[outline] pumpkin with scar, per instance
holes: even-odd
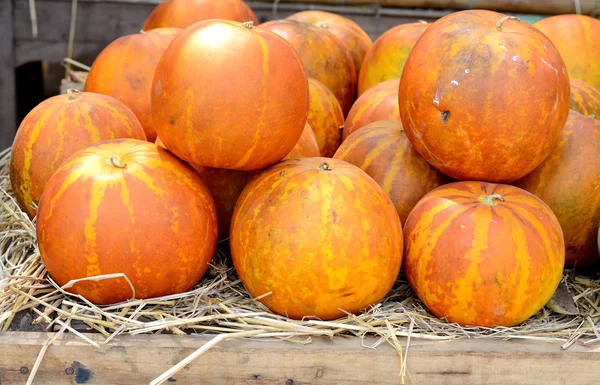
[[[531,172],[550,154],[567,119],[570,101],[569,77],[561,55],[547,37],[531,25],[496,12],[480,10],[455,12],[434,22],[423,34],[411,51],[404,68],[398,96],[400,116],[407,136],[421,156],[440,171],[457,180],[478,180],[509,183]]]

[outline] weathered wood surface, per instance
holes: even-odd
[[[17,122],[15,102],[16,94],[15,87],[14,52],[13,30],[11,27],[12,23],[13,7],[12,1],[0,0],[0,151],[12,145],[17,126]]]
[[[231,340],[217,345],[172,377],[171,383],[184,384],[296,384],[401,384],[401,362],[395,351],[385,343],[374,349],[362,347],[360,338],[336,339],[317,338],[305,346],[292,343],[244,340]],[[562,350],[559,343],[534,342],[525,340],[507,341],[496,341],[480,339],[443,342],[413,340],[408,351],[406,384],[519,385],[597,384],[600,377],[600,347],[571,346],[568,350]],[[147,384],[207,342],[208,337],[155,335],[125,336],[114,339],[110,344],[96,348],[71,335],[64,335],[48,348],[33,383],[46,385],[78,383],[112,385]],[[24,384],[41,348],[51,334],[30,332],[0,333],[0,376],[2,385]],[[94,340],[100,341],[97,335],[87,335]],[[375,339],[366,339],[365,344],[372,344]],[[400,342],[404,348],[407,341],[401,338]]]
[[[308,0],[280,0],[280,3],[309,3],[324,4],[347,5],[378,5],[382,7],[428,8],[449,9],[487,9],[508,12],[517,12],[551,14],[576,13],[576,8],[575,1],[571,0],[500,0],[316,0],[312,1]],[[596,0],[579,0],[581,9],[580,13],[589,14],[596,8]],[[259,2],[266,2],[273,3],[273,0],[256,0]]]

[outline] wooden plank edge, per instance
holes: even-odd
[[[490,384],[596,384],[600,374],[600,347],[575,345],[566,350],[561,349],[562,342],[553,343],[525,340],[460,339],[452,341],[427,341],[411,339],[404,382],[401,375],[402,362],[394,349],[384,342],[375,349],[364,347],[360,338],[337,338],[313,338],[311,344],[303,345],[281,341],[232,340],[218,344],[168,380],[180,384],[322,384]],[[202,336],[143,335],[118,337],[97,349],[72,334],[65,334],[49,345],[35,378],[34,384],[147,384],[208,342],[212,337]],[[9,332],[0,334],[0,377],[2,385],[24,384],[41,348],[53,333]],[[103,338],[96,334],[86,334],[93,341],[101,343]],[[364,345],[372,345],[377,339],[365,338]],[[401,346],[406,350],[406,339],[400,339]]]

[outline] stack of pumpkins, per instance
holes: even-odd
[[[70,290],[99,305],[189,291],[206,273],[218,242],[228,240],[235,269],[249,292],[275,312],[293,318],[332,319],[361,311],[380,301],[392,289],[402,266],[415,293],[436,316],[465,325],[516,325],[540,310],[556,290],[566,259],[567,265],[592,265],[595,261],[599,210],[600,122],[584,115],[600,114],[600,45],[565,33],[565,24],[575,36],[600,36],[600,21],[576,15],[551,17],[534,26],[492,11],[458,11],[431,24],[419,22],[395,26],[373,42],[355,22],[336,14],[304,10],[285,19],[259,24],[253,11],[241,0],[167,0],[156,7],[139,33],[122,37],[109,44],[93,63],[83,91],[53,97],[38,105],[21,123],[12,149],[11,180],[19,206],[32,218],[37,216],[38,245],[44,264],[59,286],[83,277]]]

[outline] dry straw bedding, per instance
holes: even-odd
[[[328,322],[312,319],[296,321],[274,314],[255,299],[251,299],[237,276],[223,246],[219,248],[208,272],[192,291],[166,297],[147,300],[132,300],[117,305],[98,307],[82,298],[68,293],[49,277],[40,258],[36,242],[35,224],[18,207],[11,191],[9,172],[10,148],[0,153],[0,301],[0,328],[4,331],[14,329],[20,314],[33,311],[32,324],[39,329],[74,333],[91,344],[97,345],[85,336],[86,332],[101,333],[105,338],[104,343],[108,343],[116,336],[126,334],[159,333],[184,334],[208,334],[215,337],[210,343],[154,382],[160,383],[216,343],[229,338],[276,339],[302,344],[310,343],[313,336],[323,336],[332,338],[353,337],[362,339],[366,336],[379,337],[374,347],[382,343],[390,343],[400,355],[399,366],[403,369],[411,339],[447,340],[461,338],[527,339],[559,342],[564,350],[575,343],[589,345],[600,342],[600,280],[595,276],[586,276],[566,271],[562,281],[578,309],[578,314],[564,315],[545,308],[519,326],[508,328],[467,328],[438,319],[430,314],[401,275],[393,289],[382,301],[363,313]],[[42,350],[30,377],[31,381],[48,344]]]

